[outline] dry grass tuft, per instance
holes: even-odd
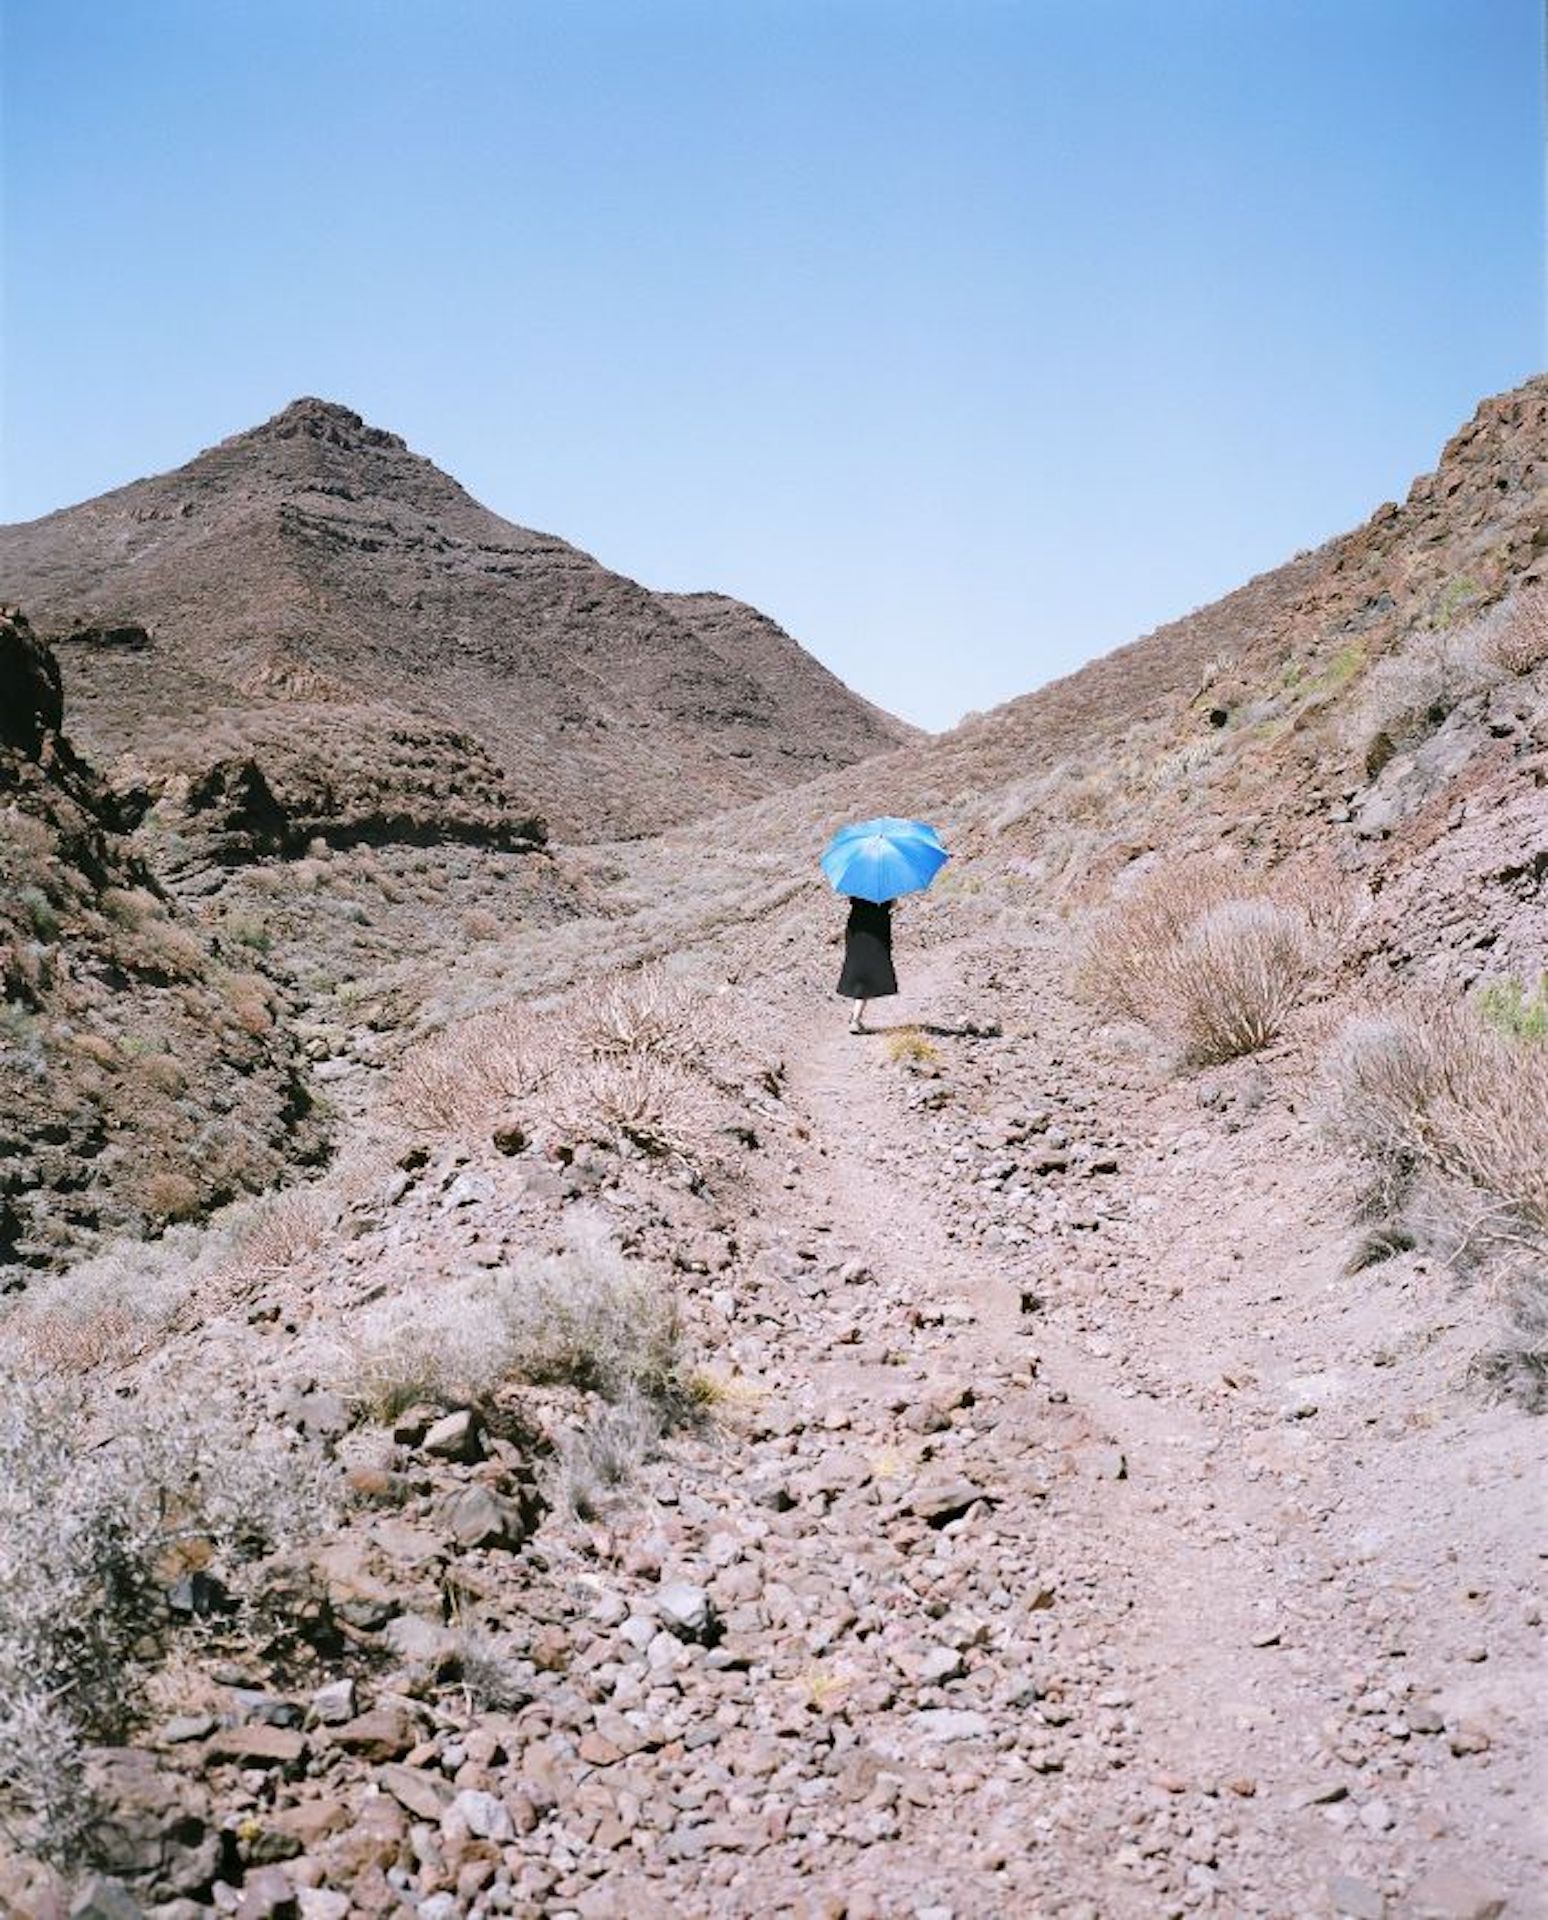
[[[915,1066],[929,1066],[938,1064],[941,1058],[939,1050],[914,1025],[896,1030],[888,1036],[885,1049],[888,1060],[894,1063]]]
[[[652,1056],[691,1066],[704,1066],[722,1036],[717,1004],[698,983],[672,972],[660,962],[650,962],[630,972],[610,975],[597,987],[573,995],[568,1017],[581,1048],[601,1058]]]
[[[507,1381],[564,1385],[620,1402],[634,1395],[675,1416],[690,1406],[690,1370],[675,1294],[647,1265],[624,1256],[603,1221],[582,1215],[571,1219],[567,1244],[561,1252],[430,1292],[409,1293],[377,1306],[352,1329],[339,1361],[346,1391],[370,1416],[383,1421],[420,1400],[444,1406],[485,1402]]]
[[[548,1469],[546,1490],[552,1506],[586,1520],[600,1517],[627,1490],[658,1449],[664,1428],[660,1408],[633,1392],[615,1403],[595,1406],[585,1426],[562,1433]]]
[[[1109,1016],[1138,1020],[1175,1041],[1185,1064],[1204,1066],[1259,1050],[1277,1038],[1287,1017],[1347,942],[1357,909],[1352,895],[1329,875],[1303,868],[1268,878],[1206,860],[1157,869],[1123,901],[1098,918],[1088,931],[1077,969],[1077,987],[1092,1004]]]
[[[479,1131],[519,1098],[539,1088],[546,1078],[552,1042],[545,1044],[544,1016],[519,1006],[504,1006],[471,1016],[409,1048],[399,1068],[394,1089],[396,1110],[413,1129],[429,1133]]]
[[[547,1089],[547,1116],[560,1135],[571,1144],[587,1143],[615,1150],[633,1151],[652,1159],[674,1158],[696,1168],[712,1158],[721,1117],[714,1087],[701,1076],[670,1060],[650,1054],[604,1055],[569,1062],[555,1073]]]
[[[1548,1402],[1548,1049],[1493,1030],[1470,1006],[1410,1006],[1346,1025],[1327,1057],[1328,1111],[1334,1133],[1358,1158],[1365,1174],[1359,1209],[1378,1239],[1391,1245],[1418,1244],[1442,1255],[1459,1271],[1480,1271],[1492,1279],[1503,1304],[1505,1328],[1487,1369],[1532,1406]]]

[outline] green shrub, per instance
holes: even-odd
[[[56,940],[60,931],[60,923],[57,911],[41,888],[34,886],[20,888],[17,898],[25,913],[32,931],[38,939],[49,942]]]
[[[1524,985],[1513,979],[1491,983],[1480,989],[1474,999],[1481,1016],[1489,1026],[1515,1040],[1525,1043],[1540,1043],[1548,1040],[1548,974],[1544,974],[1535,990],[1529,994]]]

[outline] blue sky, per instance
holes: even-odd
[[[558,533],[653,587],[714,587],[755,601],[866,695],[930,727],[1029,689],[1345,527],[1405,488],[1479,399],[1539,370],[1544,350],[1542,55],[1538,0],[3,0],[3,519],[25,519],[183,460],[307,392],[343,401],[400,433],[509,519]]]

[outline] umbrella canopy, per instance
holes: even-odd
[[[943,848],[944,844],[938,831],[928,823],[891,816],[884,816],[840,828],[833,838],[829,848],[847,840],[882,835],[890,837],[919,837]]]
[[[925,823],[884,818],[844,828],[833,837],[821,860],[822,869],[838,893],[874,902],[884,902],[927,887],[949,856],[936,831]]]

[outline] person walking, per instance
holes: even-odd
[[[848,1029],[853,1033],[865,1033],[864,1014],[869,1001],[897,994],[898,988],[891,953],[892,927],[892,901],[872,902],[858,897],[851,899],[845,934],[844,958],[837,993],[853,1001]]]

